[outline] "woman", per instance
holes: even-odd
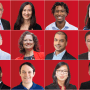
[[[72,89],[76,89],[76,86],[69,83],[70,81],[70,72],[68,64],[64,62],[61,62],[57,64],[53,72],[53,76],[52,74],[53,79],[53,83],[48,86],[45,87],[45,89],[56,89],[60,90],[61,88],[61,90]]]
[[[23,33],[20,38],[19,43],[20,53],[24,54],[23,55],[15,59],[18,60],[38,60],[43,59],[44,61],[44,52],[38,52],[40,51],[38,41],[37,36],[36,36],[32,33],[31,33],[28,31],[27,31]]]
[[[18,17],[16,22],[14,26],[14,30],[42,30],[41,26],[36,23],[35,10],[33,4],[30,2],[26,2],[22,4],[20,8]]]
[[[83,30],[90,30],[90,5],[89,3],[87,10],[87,12],[85,20],[85,28],[84,26]]]

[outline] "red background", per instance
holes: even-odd
[[[8,86],[10,86],[10,76],[11,78],[10,69],[10,60],[0,60],[0,67],[2,68],[2,72],[3,74],[2,79],[3,83],[7,85]]]
[[[36,22],[37,23],[42,27],[42,30],[44,30],[44,1],[30,1],[34,6],[35,10]],[[12,24],[11,29],[13,30],[14,29],[14,25],[17,19],[20,7],[22,4],[23,3],[26,1],[11,1],[11,22]]]
[[[68,22],[73,25],[77,27],[78,27],[78,1],[63,1],[65,3],[66,3],[69,9],[69,13],[67,17],[66,18],[67,22]],[[53,6],[55,2],[62,2],[62,1],[45,1],[45,27],[52,23],[53,22],[55,22],[56,21],[51,11],[51,9]]]
[[[26,32],[24,31],[12,31],[11,34],[11,52],[12,56],[11,57],[12,59],[16,59],[17,57],[21,56],[20,52],[19,51],[18,42],[20,37],[23,32]],[[29,31],[33,33],[37,36],[37,37],[39,41],[40,47],[40,51],[43,52],[44,52],[44,31]]]
[[[88,60],[79,60],[79,89],[81,84],[82,83],[88,81],[90,81],[90,77],[88,73],[89,68],[88,67],[90,61]]]
[[[2,41],[3,39],[2,44],[0,47],[2,50],[8,53],[10,53],[10,31],[0,31],[1,37],[2,35]]]
[[[52,83],[53,83],[52,75],[54,70],[54,69],[59,62],[65,62],[69,65],[70,71],[71,76],[70,83],[74,85],[78,88],[78,61],[76,60],[60,60],[62,61],[58,60],[46,60],[45,63],[45,86],[50,85]],[[73,63],[75,64],[72,64]]]
[[[64,31],[67,35],[68,38],[67,43],[68,41],[66,48],[67,52],[71,54],[73,56],[78,59],[78,31]],[[54,43],[54,36],[56,32],[59,32],[57,31],[45,31],[45,56],[50,53],[51,53],[55,51],[53,43]]]
[[[19,61],[13,61],[15,60],[11,61],[11,68],[12,66],[11,71],[11,88],[12,88],[20,84],[21,82],[21,78],[19,74],[19,68],[21,64],[25,62],[29,62],[32,63],[35,68],[35,73],[36,71],[34,78],[33,79],[34,83],[35,83],[42,86],[43,88],[44,86],[44,61],[39,60],[41,61],[37,60],[39,61],[35,61],[31,60],[30,62],[30,60],[24,61],[25,60],[21,61],[17,60]]]

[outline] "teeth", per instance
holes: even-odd
[[[58,17],[60,19],[63,17]]]

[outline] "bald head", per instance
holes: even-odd
[[[1,19],[3,12],[4,8],[3,10],[3,6],[1,2],[0,4],[0,19]]]

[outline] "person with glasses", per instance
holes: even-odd
[[[70,70],[68,64],[64,62],[59,62],[56,66],[53,72],[53,76],[52,74],[53,79],[53,83],[45,87],[45,89],[56,89],[61,90],[72,89],[76,89],[76,86],[69,83],[70,81],[70,76],[71,78],[70,74]]]

